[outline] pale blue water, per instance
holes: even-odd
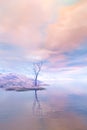
[[[0,89],[0,130],[87,130],[87,83],[81,82],[68,82],[62,81],[64,82],[50,82],[50,86],[45,86],[47,90],[39,91],[36,94],[36,96],[34,91],[21,92],[9,91],[5,91],[2,89]]]

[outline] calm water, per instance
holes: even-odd
[[[0,130],[87,130],[87,83],[77,82],[79,83],[73,82],[65,82],[59,83],[53,82],[55,83],[51,83],[51,85],[46,87],[46,90],[34,92],[34,91],[21,92],[7,91],[0,89]]]

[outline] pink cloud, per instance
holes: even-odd
[[[40,46],[43,41],[43,34],[41,32],[40,28],[51,19],[53,15],[52,12],[54,12],[53,6],[55,5],[55,1],[53,0],[36,0],[38,1],[33,0],[33,1],[28,0],[22,1],[24,0],[13,0],[15,1],[0,0],[0,41],[3,42],[10,42],[10,43],[19,45],[30,49],[36,47]]]
[[[86,38],[87,30],[87,15],[86,11],[87,3],[86,1],[76,5],[71,7],[65,8],[64,9],[62,13],[60,13],[60,18],[58,15],[58,20],[55,24],[51,25],[49,25],[47,32],[46,40],[44,39],[43,32],[42,34],[40,28],[46,24],[44,23],[49,23],[49,22],[53,17],[55,12],[59,11],[61,5],[56,6],[56,9],[55,7],[57,0],[36,0],[38,1],[32,0],[34,1],[26,0],[16,0],[14,1],[0,0],[0,19],[1,17],[0,24],[0,41],[6,44],[5,42],[12,43],[10,44],[15,44],[23,48],[24,48],[23,53],[25,59],[29,59],[33,58],[40,59],[45,59],[49,60],[50,63],[53,63],[52,66],[57,67],[57,65],[53,65],[57,62],[63,62],[58,66],[63,66],[67,63],[62,63],[66,60],[66,57],[62,54],[59,53],[64,50],[69,50],[78,46],[79,41],[81,41],[85,36]],[[58,50],[59,49],[58,53],[53,51],[50,49],[54,49]],[[43,42],[47,41],[46,42],[46,43]]]
[[[47,29],[48,33],[48,36],[46,42],[46,46],[47,48],[61,51],[65,51],[69,50],[68,51],[78,47],[81,43],[81,41],[83,41],[87,36],[87,1],[82,1],[84,2],[81,2],[77,4],[70,7],[64,8],[61,10],[60,17],[59,17],[57,22],[54,24],[49,26],[48,31]]]

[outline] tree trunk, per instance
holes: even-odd
[[[35,80],[35,86],[37,86],[38,85],[37,80],[38,75],[36,75]]]

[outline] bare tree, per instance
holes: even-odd
[[[35,73],[34,85],[37,86],[38,84],[38,79],[37,81],[38,77],[38,76],[41,70],[43,63],[44,62],[37,62],[39,63],[34,63],[33,65],[34,75]]]

